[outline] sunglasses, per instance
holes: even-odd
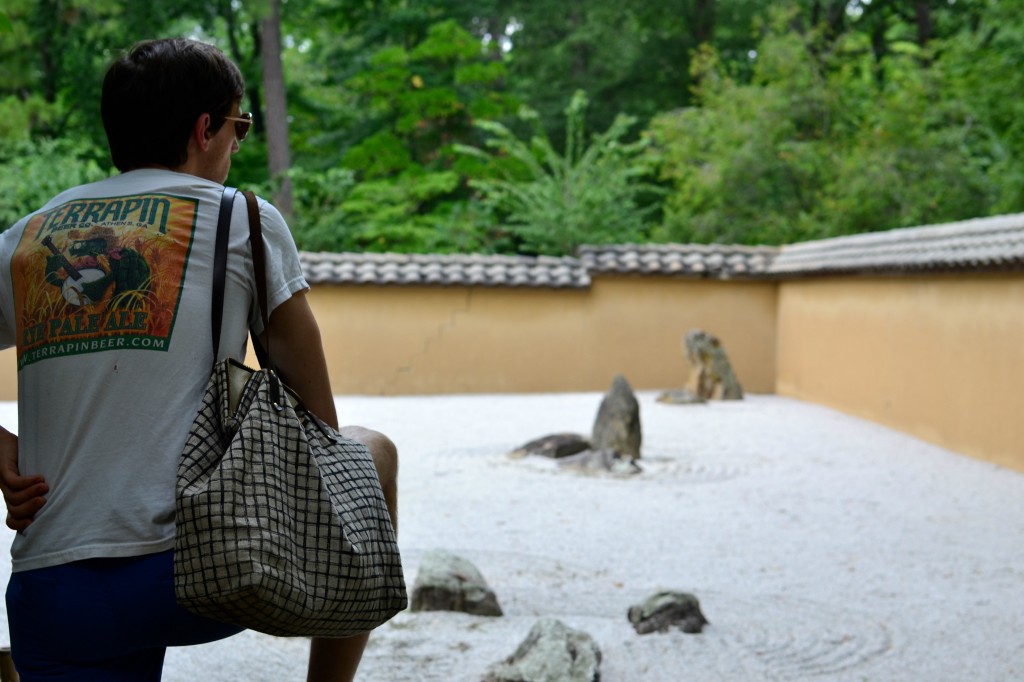
[[[244,112],[239,117],[225,116],[225,120],[234,121],[235,135],[236,139],[240,142],[246,138],[252,126],[253,121],[251,112]]]

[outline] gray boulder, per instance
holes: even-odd
[[[482,682],[599,682],[601,655],[599,647],[589,634],[570,628],[557,619],[545,618],[535,624],[526,638],[509,658],[491,667]]]
[[[531,455],[537,455],[557,459],[571,456],[588,449],[590,444],[587,438],[581,435],[572,433],[557,433],[532,440],[509,453],[511,458],[519,458]]]
[[[410,603],[410,611],[454,611],[483,616],[501,616],[502,612],[494,592],[487,584],[479,570],[469,561],[444,550],[432,550],[423,557],[413,588]]]
[[[609,450],[620,458],[639,459],[642,437],[639,404],[630,385],[624,376],[620,374],[615,376],[611,387],[602,400],[594,423],[590,448],[596,451]]]
[[[692,330],[684,336],[684,347],[687,359],[692,367],[691,375],[686,387],[689,392],[699,398],[708,399],[738,400],[743,398],[743,390],[734,373],[723,346],[717,338],[701,330]]]
[[[630,607],[626,615],[638,634],[648,634],[654,632],[666,632],[672,627],[676,627],[686,633],[700,633],[705,625],[709,624],[701,611],[697,598],[689,593],[669,591],[662,591],[650,597],[640,604]]]

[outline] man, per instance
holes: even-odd
[[[196,41],[172,39],[142,42],[113,64],[104,78],[101,111],[113,162],[122,174],[93,184],[71,188],[0,235],[0,347],[17,345],[19,396],[19,436],[0,428],[0,483],[8,508],[8,525],[19,532],[12,545],[13,572],[7,595],[13,657],[22,680],[159,680],[166,646],[193,644],[234,634],[238,629],[188,613],[173,601],[174,484],[177,461],[212,367],[210,312],[213,246],[221,193],[235,152],[251,127],[251,116],[239,111],[245,88],[239,69],[215,48]],[[337,419],[318,328],[304,294],[307,288],[290,233],[276,208],[259,202],[267,256],[270,327],[262,330],[256,311],[245,207],[232,213],[221,356],[240,356],[250,326],[270,343],[280,374],[311,411],[336,428]],[[351,680],[369,635],[345,639],[313,639],[308,680]],[[392,518],[396,520],[397,452],[385,435],[350,426],[341,432],[366,443],[372,452]]]

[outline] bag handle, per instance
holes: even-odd
[[[255,194],[250,191],[242,191],[246,199],[257,301],[264,331],[268,340],[266,348],[250,329],[250,337],[260,366],[270,371],[270,395],[272,403],[280,410],[282,405],[280,380],[269,352],[269,323],[265,250],[258,204]],[[215,246],[211,314],[214,364],[219,356],[226,274],[227,247],[231,216],[234,200],[238,192],[237,188],[225,187],[222,194]]]
[[[242,191],[243,195],[246,199],[255,282],[257,293],[257,302],[267,341],[266,348],[255,334],[250,334],[254,350],[257,356],[260,366],[277,371],[270,355],[269,342],[269,327],[268,300],[266,280],[266,264],[265,249],[262,232],[260,214],[257,199],[254,193],[250,191]]]
[[[216,363],[218,357],[221,333],[225,286],[228,238],[230,230],[230,223],[233,205],[237,190],[231,187],[225,187],[222,194],[215,243],[211,312],[213,362]]]
[[[270,355],[270,328],[266,279],[266,260],[259,208],[256,196],[252,191],[242,191],[247,207],[254,275],[257,292],[257,300],[266,340],[266,347],[250,329],[250,336],[254,351],[261,367],[269,371],[269,387],[271,404],[278,410],[282,409],[281,383],[276,366]]]
[[[222,194],[215,245],[211,310],[212,343],[214,363],[219,355],[219,348],[222,324],[226,275],[227,249],[231,218],[234,201],[239,191],[232,187],[225,187]],[[266,279],[265,253],[259,209],[255,194],[250,191],[241,191],[246,200],[247,206],[255,283],[257,294],[257,303],[265,332],[269,332],[268,301]],[[269,340],[266,349],[255,334],[250,334],[261,367],[274,369],[269,353]]]

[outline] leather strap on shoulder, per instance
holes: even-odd
[[[215,363],[219,355],[219,347],[221,334],[226,276],[227,255],[232,209],[237,190],[231,187],[225,187],[222,194],[216,236],[213,269],[213,278],[211,312],[213,360]]]
[[[241,192],[246,200],[249,221],[250,239],[257,296],[257,300],[265,336],[269,339],[269,325],[268,298],[266,278],[266,262],[260,215],[257,199],[254,193],[250,191]],[[250,334],[254,350],[262,367],[273,368],[272,362],[269,351],[269,340],[266,349],[255,334]]]

